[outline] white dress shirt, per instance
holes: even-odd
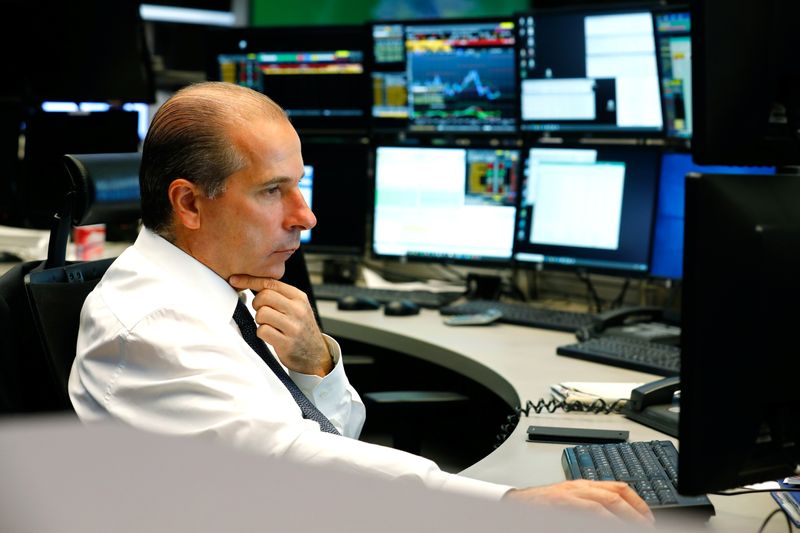
[[[239,294],[220,276],[166,240],[144,228],[133,245],[113,263],[83,306],[76,355],[69,379],[69,396],[80,419],[87,422],[117,420],[143,430],[176,435],[204,435],[257,453],[393,479],[416,480],[425,486],[499,499],[510,488],[443,472],[427,459],[393,449],[356,440],[365,420],[365,407],[347,379],[337,342],[325,336],[336,366],[325,378],[289,371],[290,378],[345,437],[322,432],[316,422],[302,418],[301,410],[285,386],[245,341],[232,318]],[[250,312],[253,295],[245,292]]]

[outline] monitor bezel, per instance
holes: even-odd
[[[354,74],[354,86],[359,89],[361,97],[353,99],[362,115],[356,117],[294,116],[289,117],[294,127],[303,135],[339,133],[344,134],[365,134],[369,127],[371,111],[369,49],[370,42],[367,33],[367,24],[333,24],[331,25],[284,25],[232,28],[219,28],[209,33],[209,43],[206,48],[206,75],[209,80],[220,80],[218,56],[222,54],[244,53],[237,45],[238,41],[245,39],[250,43],[246,50],[255,52],[284,51],[319,51],[323,46],[314,44],[320,39],[348,38],[348,46],[352,46],[362,52],[363,73]],[[296,40],[284,47],[277,43],[281,36],[290,36]],[[266,40],[276,42],[276,46],[260,46]],[[312,44],[299,47],[300,37]],[[342,49],[342,46],[331,46],[327,49]],[[283,107],[287,108],[284,102],[275,100]],[[271,99],[273,94],[267,94]]]
[[[519,134],[520,117],[519,106],[519,72],[516,64],[517,56],[517,37],[516,28],[517,20],[513,14],[508,16],[491,16],[469,17],[438,18],[400,19],[390,21],[374,20],[372,24],[390,23],[403,25],[404,41],[405,47],[405,31],[407,26],[426,25],[434,26],[479,23],[496,23],[509,22],[514,24],[514,35],[515,41],[512,52],[514,59],[513,73],[514,81],[512,85],[514,93],[512,97],[514,101],[514,127],[511,131],[491,130],[473,130],[467,131],[447,129],[439,130],[425,130],[415,129],[410,114],[410,104],[409,108],[409,117],[405,122],[405,131],[409,134],[419,138],[443,136],[477,138],[515,136]],[[406,50],[405,58],[406,76],[408,71],[408,54]],[[410,80],[407,75],[407,91],[410,87]]]
[[[571,5],[533,9],[515,13],[515,28],[518,37],[515,42],[517,78],[517,94],[518,130],[527,141],[539,139],[562,139],[569,143],[579,139],[663,139],[666,135],[666,131],[661,83],[661,71],[656,38],[655,11],[659,4],[647,2],[639,3],[599,5]],[[649,12],[652,26],[658,79],[658,98],[661,109],[662,124],[660,129],[649,128],[603,129],[572,128],[532,129],[525,126],[532,121],[524,121],[522,117],[522,84],[523,80],[519,67],[521,59],[522,40],[519,36],[520,20],[528,16],[557,15],[592,15],[638,13]]]
[[[613,144],[604,143],[594,144],[573,142],[567,143],[531,143],[527,142],[522,149],[524,153],[521,158],[524,162],[520,183],[520,190],[517,195],[517,204],[514,243],[512,255],[512,262],[515,267],[528,270],[548,270],[566,272],[580,272],[601,274],[640,279],[648,278],[650,272],[653,246],[660,175],[660,168],[662,152],[659,147],[647,145]],[[653,159],[654,167],[653,191],[646,257],[646,267],[642,270],[637,269],[579,263],[567,263],[555,261],[529,261],[520,259],[518,255],[531,252],[522,250],[517,235],[520,225],[520,218],[523,206],[523,191],[524,185],[528,178],[527,174],[530,155],[530,150],[535,148],[556,149],[592,149],[596,150],[611,149],[629,150],[633,153],[646,151]],[[550,256],[554,257],[568,257],[566,256]]]

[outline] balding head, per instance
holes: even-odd
[[[206,196],[213,198],[224,191],[226,178],[246,165],[246,161],[233,139],[240,127],[255,120],[287,121],[285,113],[277,104],[263,94],[237,85],[220,82],[206,82],[189,86],[175,93],[155,114],[143,146],[140,180],[143,224],[147,227],[171,241],[172,208],[168,195],[169,183],[178,178],[183,178],[198,185]]]

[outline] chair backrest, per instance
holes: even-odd
[[[114,259],[69,264],[65,261],[67,240],[74,225],[131,221],[139,217],[138,171],[141,155],[137,153],[67,155],[57,180],[65,184],[66,196],[52,223],[47,258],[43,261],[35,261],[18,265],[0,278],[0,348],[0,412],[7,413],[72,410],[67,393],[67,383],[75,353],[80,313],[84,301]]]
[[[50,370],[48,359],[41,345],[39,332],[33,317],[24,284],[24,278],[31,270],[41,264],[41,261],[31,261],[15,265],[0,277],[0,414],[13,414],[56,411],[64,409],[64,402],[56,381]]]
[[[25,286],[35,325],[38,331],[41,344],[52,374],[58,387],[65,408],[71,408],[67,390],[69,375],[76,352],[76,346],[80,320],[80,313],[85,299],[97,284],[114,259],[110,258],[94,261],[84,262],[43,270],[29,272],[25,277]]]

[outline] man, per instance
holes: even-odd
[[[181,435],[204,435],[259,453],[394,479],[416,480],[429,487],[488,497],[573,505],[635,520],[652,519],[646,505],[623,483],[572,482],[520,490],[442,472],[433,462],[410,454],[356,440],[365,419],[364,405],[345,377],[338,343],[319,332],[305,293],[279,281],[284,272],[284,262],[298,246],[300,232],[317,224],[298,187],[304,171],[300,140],[280,107],[263,95],[236,85],[210,82],[193,85],[178,92],[155,114],[143,148],[140,176],[144,228],[136,242],[117,259],[84,304],[76,356],[68,389],[77,414],[85,421],[114,419],[144,430]]]

